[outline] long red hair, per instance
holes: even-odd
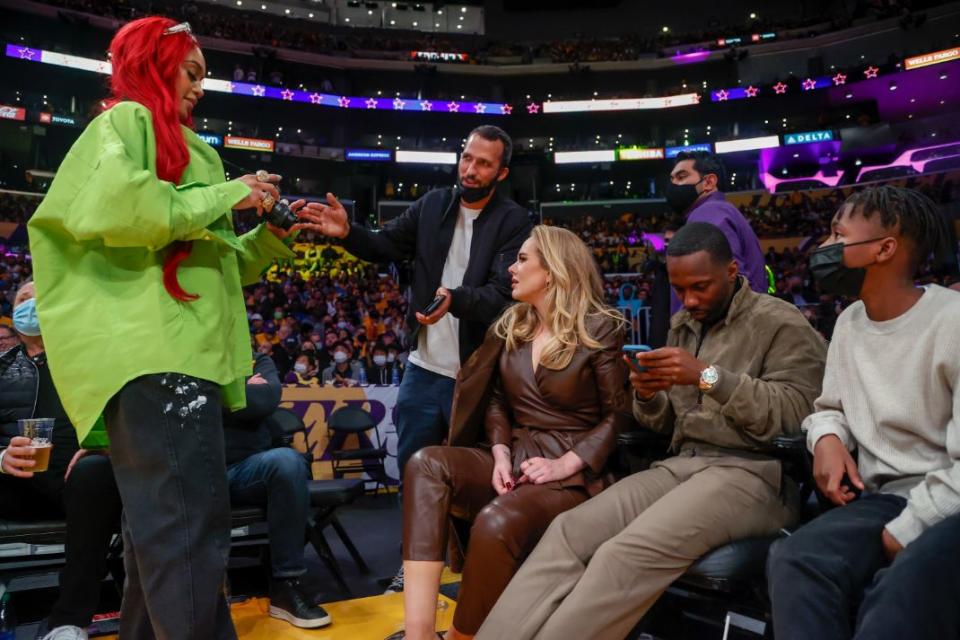
[[[114,35],[109,48],[112,66],[110,82],[111,95],[106,101],[106,110],[123,101],[134,101],[148,108],[151,113],[156,144],[156,175],[162,180],[178,184],[190,159],[181,125],[193,128],[192,115],[183,121],[179,114],[179,100],[183,97],[176,94],[176,85],[182,62],[190,50],[197,46],[197,42],[189,32],[181,32],[165,35],[165,31],[177,22],[157,15],[128,22]],[[193,301],[199,297],[185,292],[179,284],[176,273],[179,264],[190,255],[192,242],[174,242],[164,262],[163,275],[164,286],[170,295],[181,301]]]

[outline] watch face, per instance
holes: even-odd
[[[701,380],[706,384],[711,385],[716,384],[719,378],[719,374],[714,367],[709,367],[701,373]]]

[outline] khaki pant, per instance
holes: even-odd
[[[622,640],[672,582],[685,573],[688,567],[710,550],[738,539],[775,535],[779,529],[797,522],[797,502],[780,497],[780,466],[777,462],[728,457],[698,456],[687,453],[654,464],[650,470],[631,475],[585,503],[558,516],[508,586],[476,635],[477,640],[515,640],[568,638],[572,640]]]

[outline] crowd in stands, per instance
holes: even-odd
[[[659,54],[696,43],[710,43],[731,34],[731,27],[714,22],[695,32],[663,32],[645,35],[630,33],[611,38],[577,37],[551,41],[518,43],[471,36],[399,32],[317,29],[316,25],[259,14],[254,21],[246,13],[189,2],[182,3],[130,0],[107,5],[89,0],[47,0],[48,4],[123,20],[159,13],[190,22],[196,32],[207,36],[241,41],[265,46],[341,56],[388,57],[406,56],[410,51],[467,52],[475,63],[485,63],[498,58],[519,58],[524,63],[548,60],[555,63],[569,63],[634,60],[644,55]],[[899,0],[895,2],[863,1],[830,15],[822,15],[769,22],[760,16],[748,26],[751,30],[789,32],[795,37],[807,37],[849,26],[856,17],[870,17],[879,19],[903,15],[934,3]],[[249,71],[245,70],[244,79],[251,82]]]

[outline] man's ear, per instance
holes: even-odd
[[[719,178],[716,173],[708,173],[703,175],[703,184],[706,189],[715,190],[718,188]]]
[[[736,260],[731,260],[727,267],[727,272],[728,278],[731,282],[735,280],[739,272],[738,264],[737,264]]]
[[[899,242],[897,238],[893,237],[888,237],[879,242],[880,250],[876,257],[877,262],[882,264],[890,261],[899,249]]]
[[[496,181],[501,183],[508,176],[510,171],[509,167],[502,167],[498,173]]]

